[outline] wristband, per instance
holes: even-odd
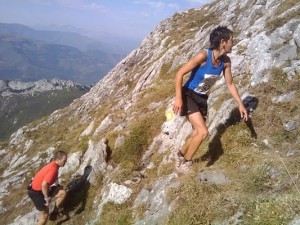
[[[51,197],[44,197],[44,201],[45,200],[48,205],[50,201],[50,199]]]

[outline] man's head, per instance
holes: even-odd
[[[219,26],[213,30],[210,35],[210,48],[213,49],[218,49],[227,47],[226,48],[226,52],[231,52],[231,50],[233,43],[233,38],[232,40],[233,33],[231,30],[224,26]],[[228,46],[225,46],[226,45]]]
[[[63,167],[65,164],[67,160],[67,154],[63,151],[58,151],[54,154],[54,158],[53,158],[56,163],[59,167]]]

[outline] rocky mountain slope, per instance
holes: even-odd
[[[132,52],[113,69],[86,94],[66,108],[57,111],[44,119],[26,125],[13,134],[8,142],[1,143],[0,152],[1,157],[0,202],[1,224],[33,224],[37,214],[26,194],[26,186],[36,170],[48,161],[56,149],[68,151],[68,162],[61,172],[61,183],[66,186],[72,176],[82,174],[86,165],[93,168],[88,181],[78,192],[70,194],[64,207],[71,218],[62,224],[223,224],[299,224],[300,207],[299,184],[299,145],[300,62],[299,58],[300,34],[300,3],[294,0],[279,1],[275,0],[221,0],[200,8],[178,13],[162,22],[145,38],[140,47]],[[208,47],[208,34],[219,24],[228,26],[234,31],[235,47],[230,55],[233,62],[232,68],[235,82],[244,101],[251,114],[251,120],[247,123],[241,122],[234,101],[229,94],[222,79],[215,85],[209,99],[209,114],[207,122],[210,134],[208,139],[198,150],[193,166],[193,172],[190,176],[178,175],[174,169],[174,154],[193,130],[185,119],[177,116],[168,122],[165,118],[165,111],[170,108],[174,97],[174,76],[178,68],[201,49]]]
[[[50,80],[41,80],[34,82],[8,81],[0,80],[0,140],[6,140],[14,132],[21,127],[31,122],[49,114],[70,104],[74,99],[78,98],[89,91],[89,87],[75,83],[71,81],[67,81],[55,79]]]

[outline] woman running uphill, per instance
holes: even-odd
[[[228,89],[238,105],[241,117],[246,121],[248,120],[247,110],[245,109],[233,80],[231,72],[231,61],[227,54],[231,52],[233,44],[233,38],[232,31],[226,27],[220,26],[215,28],[210,35],[210,48],[201,51],[180,68],[176,75],[176,80],[175,84],[176,94],[173,110],[175,114],[179,114],[182,116],[186,116],[193,128],[193,132],[181,149],[176,155],[176,168],[181,172],[185,173],[190,171],[193,156],[201,144],[208,135],[208,129],[205,123],[205,117],[207,114],[207,102],[209,91],[216,81],[221,78],[221,72],[223,72]],[[190,72],[192,73],[187,81],[182,88],[183,80],[183,76]]]

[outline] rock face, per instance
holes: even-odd
[[[69,154],[69,161],[61,172],[61,182],[64,183],[66,178],[81,173],[88,164],[94,168],[89,177],[89,181],[93,187],[93,197],[89,196],[91,212],[85,224],[96,224],[105,219],[105,212],[107,203],[128,205],[134,224],[162,224],[178,204],[180,197],[169,199],[167,192],[179,186],[182,181],[173,170],[174,155],[185,141],[188,135],[192,132],[192,128],[185,118],[177,116],[165,122],[161,115],[172,106],[174,99],[174,75],[179,67],[201,49],[208,47],[208,36],[212,29],[220,24],[228,26],[235,31],[235,45],[230,56],[232,60],[232,72],[240,94],[247,105],[249,112],[255,111],[259,104],[254,94],[250,91],[273,82],[277,83],[282,81],[282,74],[287,74],[283,82],[297,82],[290,90],[282,90],[278,84],[278,91],[264,104],[269,104],[270,109],[298,100],[299,90],[297,80],[300,70],[299,51],[300,3],[291,4],[287,10],[283,10],[286,6],[284,1],[270,0],[253,1],[247,0],[224,0],[214,2],[200,8],[178,13],[160,23],[144,40],[139,48],[134,50],[89,91],[66,108],[55,112],[37,123],[33,123],[21,128],[11,136],[8,143],[1,145],[0,152],[0,159],[2,175],[0,181],[0,213],[7,216],[15,206],[11,206],[7,203],[10,196],[14,196],[18,187],[23,187],[37,169],[48,161],[55,149],[66,149]],[[208,142],[222,150],[221,136],[226,128],[234,125],[239,122],[240,116],[233,99],[227,98],[225,80],[221,79],[215,85],[209,97],[209,116],[207,122],[210,134]],[[293,136],[299,128],[299,119],[298,110],[296,106],[291,110],[291,118],[286,118],[284,123],[275,123],[282,128],[280,132],[288,136],[291,132],[293,143],[288,143],[288,155],[297,156],[296,144],[300,142],[297,135]],[[226,186],[236,182],[224,168],[199,172],[197,182],[215,186]],[[242,224],[241,219],[245,212],[236,202],[235,196],[222,198],[225,205],[232,204],[230,216],[225,219],[214,218],[210,224]],[[29,207],[29,198],[23,194],[18,206],[26,211],[24,216],[16,215],[7,219],[3,223],[19,224],[32,223],[28,220],[35,210]],[[268,178],[276,179],[284,173],[270,164],[253,168],[264,172]],[[251,150],[256,152],[260,157],[272,155],[255,143],[251,143]],[[244,173],[253,166],[242,162],[243,154],[237,164],[241,169],[234,168]],[[265,148],[272,149],[279,146],[272,146],[267,133],[261,141]],[[203,157],[208,163],[207,167],[213,165],[223,152],[216,157]],[[268,194],[284,189],[284,185],[276,183]],[[257,136],[250,121],[247,125],[251,131],[252,138]],[[235,140],[244,136],[243,130],[236,134]],[[274,20],[274,14],[283,20]],[[269,90],[262,90],[262,92],[267,96]]]

